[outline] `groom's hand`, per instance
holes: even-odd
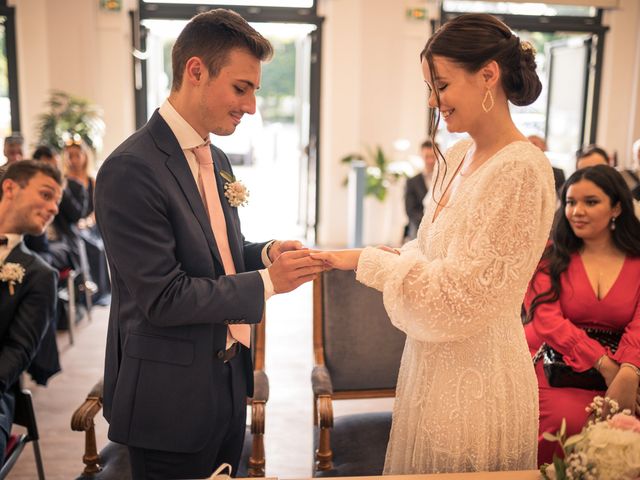
[[[270,248],[268,253],[269,259],[273,264],[279,257],[283,252],[290,251],[301,250],[305,248],[303,244],[299,241],[295,240],[287,240],[285,241],[275,240]]]
[[[293,290],[302,284],[316,278],[318,274],[324,270],[324,261],[311,258],[307,249],[285,251],[279,255],[274,262],[268,269],[275,293],[285,293]]]

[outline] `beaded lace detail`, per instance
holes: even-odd
[[[407,334],[398,380],[391,435],[387,451],[384,474],[397,474],[536,469],[538,421],[537,382],[520,319],[520,308],[527,285],[541,256],[549,234],[556,202],[552,170],[546,157],[529,142],[519,141],[507,145],[462,182],[432,224],[436,201],[430,200],[416,239],[404,246],[399,256],[373,248],[365,248],[358,263],[357,280],[383,292],[384,304],[394,325]],[[446,153],[451,176],[470,145],[470,140],[463,140]]]

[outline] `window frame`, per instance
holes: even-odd
[[[8,91],[10,103],[11,125],[12,132],[21,132],[21,124],[19,102],[18,73],[17,62],[16,39],[15,7],[11,7],[7,5],[7,0],[0,0],[0,16],[6,17],[5,28],[5,54],[7,59]]]

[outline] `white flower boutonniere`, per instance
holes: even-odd
[[[246,206],[248,203],[248,198],[250,194],[249,190],[238,180],[231,174],[221,169],[220,174],[226,182],[224,186],[224,194],[231,206],[234,207]]]
[[[23,266],[17,263],[13,263],[9,262],[0,264],[0,281],[8,283],[10,295],[14,295],[15,291],[14,288],[16,284],[21,284],[25,274],[25,270]]]

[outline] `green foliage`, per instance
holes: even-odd
[[[293,101],[295,97],[296,59],[296,44],[292,41],[273,41],[274,55],[271,61],[263,65],[261,88],[258,95],[265,101],[261,104],[261,114],[265,122],[293,122],[293,112],[287,106],[287,100]]]
[[[295,95],[295,83],[296,49],[294,41],[282,42],[274,42],[274,55],[272,60],[264,65],[263,68],[260,93],[262,97],[283,97]]]
[[[39,115],[37,129],[38,143],[52,146],[60,150],[66,145],[81,140],[94,151],[101,149],[105,126],[101,110],[87,100],[61,91],[53,91],[50,98],[47,102],[48,112]]]
[[[364,161],[367,165],[365,176],[365,196],[369,195],[373,196],[382,202],[386,197],[389,185],[394,183],[405,174],[390,171],[389,167],[392,162],[379,145],[374,148],[376,149],[367,148],[367,156],[357,153],[347,155],[341,159],[341,163],[349,164],[354,161]],[[348,182],[345,178],[344,185]]]

